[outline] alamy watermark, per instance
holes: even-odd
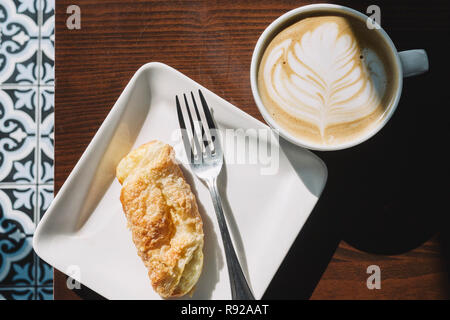
[[[279,137],[274,130],[267,128],[261,128],[259,129],[226,129],[222,131],[216,130],[209,130],[204,132],[202,137],[198,139],[200,142],[200,146],[193,142],[193,137],[191,130],[177,129],[172,132],[171,138],[176,154],[180,156],[180,161],[184,164],[197,163],[201,163],[205,157],[214,152],[214,145],[217,138],[220,141],[225,163],[229,165],[259,165],[261,175],[274,175],[278,173],[279,169],[280,154]],[[188,137],[188,141],[183,141],[183,136]],[[186,150],[185,145],[189,148]],[[200,122],[197,126],[201,126]]]
[[[79,6],[77,5],[71,5],[67,7],[66,12],[66,13],[70,15],[68,16],[66,21],[66,25],[69,30],[77,29],[77,30],[81,29],[81,10]]]
[[[68,277],[66,281],[66,285],[68,289],[81,289],[81,283],[80,285],[81,279],[81,270],[79,266],[77,265],[69,265],[65,272],[68,276]]]
[[[377,289],[381,289],[381,270],[379,266],[377,265],[371,265],[367,267],[367,274],[371,274],[370,275],[367,279],[366,284],[368,289],[370,290]]]
[[[366,10],[366,12],[368,16],[368,18],[366,22],[367,28],[371,29],[380,29],[381,27],[381,10],[379,6],[375,5],[370,5]]]

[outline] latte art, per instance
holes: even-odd
[[[305,19],[282,31],[271,43],[266,50],[259,70],[258,83],[263,101],[276,120],[286,124],[289,130],[322,144],[332,144],[342,142],[350,135],[354,135],[355,128],[367,125],[367,117],[379,118],[384,110],[382,105],[386,93],[387,77],[383,61],[371,47],[361,45],[345,18],[325,16]],[[352,133],[345,132],[347,126]]]

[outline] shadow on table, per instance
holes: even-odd
[[[439,241],[441,246],[441,250],[443,254],[444,258],[444,263],[445,263],[444,267],[447,272],[447,283],[444,284],[449,292],[450,292],[450,227],[449,223],[450,223],[449,218],[446,222],[445,228],[442,229],[438,238]]]
[[[387,125],[376,135],[368,141],[358,146],[346,150],[316,153],[328,166],[328,180],[325,190],[316,207],[295,242],[265,294],[264,298],[283,298],[306,299],[310,297],[333,255],[336,248],[341,240],[362,251],[369,253],[391,255],[401,254],[417,248],[440,231],[443,251],[447,262],[450,262],[450,228],[448,214],[449,187],[444,185],[450,180],[448,164],[450,159],[442,152],[442,143],[448,135],[448,116],[437,119],[434,113],[422,111],[429,97],[420,94],[424,89],[422,84],[433,81],[425,74],[422,79],[405,79],[405,90],[410,94],[402,96],[402,102]],[[446,264],[450,273],[450,263]]]
[[[71,289],[74,293],[82,299],[85,300],[107,300],[106,298],[100,295],[94,291],[85,286],[81,284],[80,285],[80,289]],[[66,278],[67,280],[67,275]]]
[[[305,224],[264,295],[262,299],[308,299],[311,295],[332,257],[340,241],[340,236],[334,222],[333,211],[326,210],[326,201],[320,200]],[[326,187],[320,199],[327,199],[329,195]]]

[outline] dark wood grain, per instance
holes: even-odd
[[[447,77],[449,64],[443,39],[449,38],[450,4],[446,1],[377,1],[382,11],[382,25],[391,36],[398,49],[425,48],[430,56],[431,71],[426,75],[405,81],[402,100],[392,120],[376,137],[360,146],[346,151],[318,154],[329,167],[329,180],[324,194],[276,275],[264,298],[312,299],[446,299],[450,298],[448,276],[449,229],[447,197],[449,188],[436,188],[437,182],[448,181],[448,159],[441,151],[443,144],[448,145],[449,123]],[[132,75],[143,64],[152,61],[163,62],[177,69],[251,115],[262,120],[251,95],[249,73],[252,50],[260,34],[269,23],[288,10],[313,1],[271,1],[257,0],[235,1],[111,1],[77,0],[82,15],[81,30],[67,30],[66,25],[66,8],[74,1],[58,0],[56,4],[55,193],[60,188]],[[55,299],[99,298],[87,289],[75,292],[66,289],[66,277],[55,270]],[[379,265],[382,272],[382,290],[367,290],[367,267],[372,264]],[[364,12],[373,1],[335,1]]]

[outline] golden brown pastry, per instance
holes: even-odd
[[[136,248],[146,267],[154,290],[164,298],[184,295],[192,290],[200,275],[203,263],[203,225],[198,209],[195,197],[189,185],[185,180],[181,170],[175,161],[175,154],[172,147],[159,141],[152,141],[132,151],[120,161],[115,172],[119,182],[123,185],[120,198]]]

